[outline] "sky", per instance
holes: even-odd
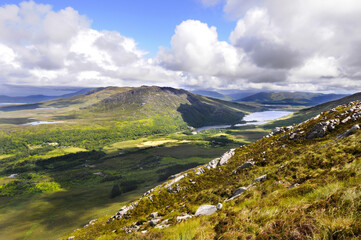
[[[357,0],[193,0],[138,0],[98,1],[92,0],[82,1],[54,0],[22,1],[6,0],[0,2],[0,94],[15,95],[24,95],[45,89],[48,94],[52,88],[62,93],[67,89],[75,89],[85,87],[157,85],[189,89],[224,90],[243,90],[300,91],[346,93],[361,91],[361,1]]]

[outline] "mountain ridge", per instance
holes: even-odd
[[[264,104],[295,105],[316,105],[335,100],[339,99],[343,97],[348,96],[343,94],[324,94],[320,93],[300,92],[260,92],[244,98],[236,100],[242,102],[254,102]]]

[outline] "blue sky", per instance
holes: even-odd
[[[54,10],[58,11],[67,7],[71,7],[78,11],[80,14],[85,15],[92,21],[92,28],[99,30],[117,31],[122,35],[135,39],[140,49],[149,52],[149,56],[155,56],[158,51],[159,46],[169,47],[171,38],[174,33],[174,28],[183,21],[190,19],[199,20],[217,28],[219,40],[225,41],[229,41],[229,35],[236,25],[236,21],[227,18],[223,12],[223,6],[219,4],[215,6],[207,7],[197,0],[101,0],[78,0],[74,1],[64,0],[37,0],[36,3],[51,4]],[[6,4],[19,4],[21,1],[8,0],[3,2]]]
[[[361,36],[356,29],[361,29],[361,0],[172,0],[134,0],[104,1],[29,0],[19,1],[9,0],[0,2],[0,90],[11,92],[29,86],[50,88],[153,85],[174,87],[192,90],[200,89],[209,90],[300,91],[346,93],[361,91]]]

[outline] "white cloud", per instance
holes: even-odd
[[[0,76],[0,86],[8,84],[17,85],[52,86],[90,86],[125,85],[134,86],[144,84],[152,84],[178,86],[185,80],[177,71],[169,71],[157,65],[153,60],[145,58],[146,52],[138,49],[137,44],[134,40],[121,35],[117,32],[98,31],[91,28],[89,20],[70,7],[57,11],[53,11],[50,5],[38,4],[30,0],[29,2],[23,2],[18,5],[6,5],[0,8],[0,65],[1,69]]]
[[[18,5],[5,5],[0,8],[0,86],[7,84],[20,85],[105,86],[109,85],[134,86],[145,84],[166,85],[176,87],[188,86],[194,88],[246,88],[281,90],[309,90],[313,91],[346,90],[354,91],[360,90],[361,70],[361,33],[360,28],[361,4],[360,0],[229,0],[200,0],[208,7],[224,2],[224,12],[230,19],[238,19],[235,28],[230,34],[229,42],[219,40],[216,28],[196,20],[185,20],[177,26],[171,41],[171,49],[161,48],[156,57],[152,59],[146,57],[146,52],[138,48],[135,40],[121,35],[117,32],[98,31],[91,28],[91,21],[70,7],[55,12],[50,5],[38,4],[32,1],[23,2]]]
[[[203,75],[227,77],[232,78],[240,74],[242,69],[245,76],[249,70],[252,70],[253,66],[249,65],[245,55],[242,49],[238,49],[224,41],[219,41],[216,28],[214,27],[210,27],[206,24],[199,21],[191,20],[187,20],[178,25],[171,41],[172,48],[170,50],[162,48],[158,55],[158,59],[163,65],[172,70],[183,71],[197,75]]]
[[[347,89],[360,90],[361,72],[361,61],[359,55],[361,48],[361,32],[356,30],[361,28],[361,2],[357,0],[348,0],[344,1],[334,0],[291,0],[226,0],[224,11],[228,17],[238,19],[236,27],[230,35],[230,41],[233,46],[244,51],[248,59],[258,67],[258,71],[248,79],[249,86],[253,83],[262,84],[268,88],[267,81],[277,88],[283,89],[288,87],[291,89],[296,86],[308,90]]]

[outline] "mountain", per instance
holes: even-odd
[[[233,100],[232,97],[220,93],[215,91],[200,90],[191,91],[193,92],[193,93],[204,96],[218,99],[227,101],[231,101]]]
[[[361,178],[361,102],[357,101],[335,107],[301,124],[277,128],[267,136],[250,145],[231,150],[205,165],[188,170],[170,177],[168,181],[146,192],[139,199],[124,206],[119,206],[119,211],[114,215],[92,220],[84,227],[75,231],[62,239],[232,239],[361,239],[361,190],[360,186]]]
[[[291,117],[284,119],[274,121],[271,123],[267,124],[268,127],[271,127],[288,125],[300,123],[321,113],[322,112],[326,111],[329,109],[335,108],[337,106],[351,102],[361,100],[361,93],[358,93],[351,95],[340,99],[328,102],[312,107],[303,109],[296,112],[291,115]]]
[[[51,142],[61,142],[62,144],[89,149],[98,149],[112,142],[132,139],[144,136],[150,136],[156,134],[167,134],[191,129],[189,127],[198,127],[214,125],[236,124],[241,122],[246,113],[263,110],[262,108],[238,103],[224,101],[194,94],[184,90],[164,87],[144,87],[128,88],[111,87],[94,89],[84,94],[38,103],[4,106],[0,106],[0,124],[28,124],[32,122],[47,123],[53,123],[46,126],[38,126],[37,131],[33,132],[33,139],[36,143]],[[0,148],[0,152],[11,152],[22,147],[14,141],[4,139],[3,143],[6,148]],[[17,127],[15,132],[5,134],[20,142],[27,137],[28,132],[23,132]],[[60,135],[58,125],[63,127]]]
[[[222,94],[226,95],[230,97],[234,100],[241,99],[257,93],[260,91],[256,90],[235,90],[232,89],[228,90],[220,90],[219,92]]]
[[[336,94],[324,94],[320,93],[298,92],[261,92],[250,96],[236,100],[242,102],[254,102],[264,104],[290,105],[307,105],[305,106],[315,105],[335,100],[339,99],[348,95]]]
[[[87,108],[94,112],[115,112],[119,111],[124,112],[128,112],[132,114],[142,113],[142,115],[170,114],[171,113],[175,115],[180,114],[184,122],[193,127],[198,127],[211,125],[232,124],[240,123],[246,112],[254,112],[257,108],[248,105],[230,102],[198,95],[185,90],[166,87],[140,87],[124,91],[114,94]]]
[[[26,96],[22,97],[13,97],[2,95],[0,95],[0,103],[35,103],[47,101],[60,98],[64,98],[71,97],[76,95],[83,94],[89,91],[91,89],[89,88],[84,88],[84,89],[77,91],[73,93],[66,94],[58,96],[35,95]]]

